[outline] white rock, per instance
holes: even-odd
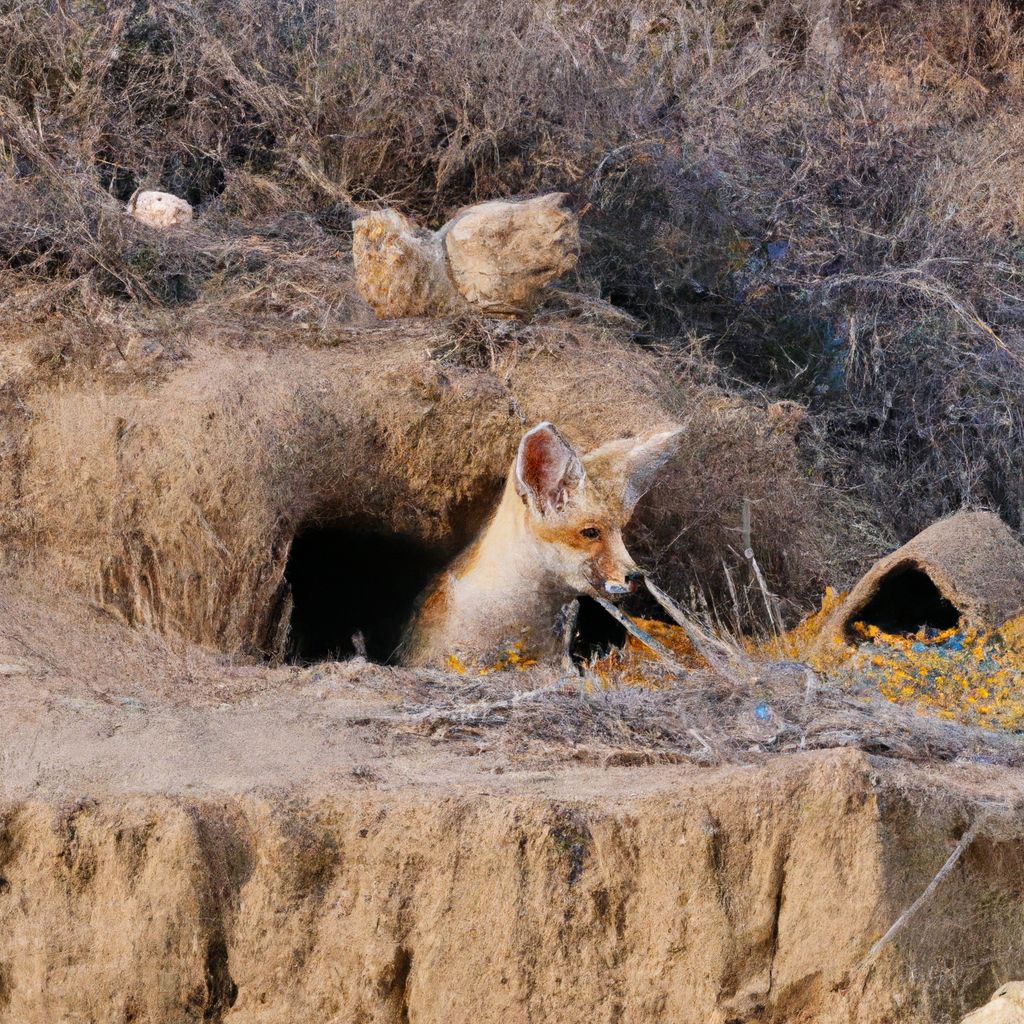
[[[172,194],[159,191],[141,191],[134,195],[128,205],[129,213],[138,221],[154,228],[169,228],[190,222],[193,217],[193,208],[188,202]]]
[[[523,201],[494,201],[467,208],[441,229],[451,275],[456,287],[467,302],[484,312],[500,315],[525,315],[532,311],[539,299],[541,289],[547,282],[564,274],[576,264],[579,247],[578,219],[567,206],[565,194],[554,193]]]

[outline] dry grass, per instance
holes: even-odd
[[[313,0],[292,4],[117,1],[107,6],[0,3],[0,27],[8,44],[0,61],[0,312],[31,340],[24,352],[0,354],[0,403],[15,428],[29,416],[25,389],[50,378],[162,379],[211,340],[234,347],[344,344],[350,326],[367,315],[350,288],[349,221],[358,208],[388,202],[437,225],[465,202],[555,188],[568,191],[583,216],[586,245],[573,287],[612,302],[632,339],[670,353],[670,377],[754,397],[793,397],[811,404],[796,460],[788,441],[738,418],[696,438],[689,462],[705,489],[671,494],[640,523],[635,542],[678,594],[699,582],[720,619],[750,618],[761,600],[742,551],[744,503],[758,560],[776,592],[805,607],[831,563],[830,582],[845,584],[858,563],[964,501],[988,504],[1019,527],[1024,489],[1017,453],[1024,442],[1020,160],[1015,138],[1024,88],[1020,11],[1008,0],[948,3],[701,0],[682,8],[646,3],[555,6],[512,0],[497,5]],[[121,206],[137,187],[165,187],[198,204],[199,220],[188,232],[153,232],[126,219]],[[440,365],[502,366],[502,352],[521,342],[480,325],[455,324],[432,347]],[[0,486],[7,534],[25,532],[19,499],[26,449],[6,437]],[[777,476],[809,482],[780,504]],[[583,324],[599,305],[590,300],[571,311]],[[409,430],[396,410],[385,430]]]
[[[885,698],[871,680],[827,678],[794,661],[752,662],[730,679],[698,667],[682,675],[645,661],[648,685],[639,687],[630,670],[579,675],[550,666],[490,673],[481,677],[379,666],[360,659],[270,670],[264,665],[211,652],[144,628],[127,630],[105,610],[60,590],[60,578],[51,576],[46,591],[26,582],[8,584],[0,598],[0,661],[26,672],[3,677],[12,694],[40,705],[62,696],[92,700],[120,715],[144,708],[243,708],[270,698],[300,699],[310,714],[326,696],[352,702],[363,710],[351,723],[376,736],[417,737],[459,756],[486,746],[507,769],[576,764],[615,766],[677,764],[702,766],[763,764],[790,752],[848,748],[924,769],[956,764],[965,794],[1004,767],[1022,768],[1024,752],[1017,737],[939,718]]]
[[[759,664],[757,674],[742,682],[730,681],[706,671],[694,670],[685,678],[663,674],[660,688],[640,687],[614,674],[602,684],[557,676],[546,670],[501,673],[470,681],[463,677],[439,677],[403,707],[400,721],[404,729],[439,740],[498,743],[521,763],[541,764],[563,759],[617,766],[668,763],[707,765],[758,763],[778,753],[847,747],[915,764],[1003,765],[1020,768],[1024,761],[1017,739],[928,716],[890,702],[871,685],[826,683],[800,663]]]

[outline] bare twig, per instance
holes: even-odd
[[[747,548],[744,553],[748,560],[757,582],[772,626],[778,637],[783,631],[781,620],[778,610],[775,595],[771,593],[767,586],[765,579],[754,554],[752,548]]]
[[[749,497],[743,497],[741,520],[741,529],[744,557],[747,561],[759,587],[766,610],[770,624],[775,631],[777,636],[782,633],[781,615],[779,614],[775,597],[769,590],[762,572],[755,556],[752,543],[752,504]]]
[[[612,603],[600,597],[594,599],[633,636],[647,647],[660,659],[675,671],[682,675],[688,674],[688,670],[678,662],[669,650],[640,628],[627,616],[623,613]]]
[[[721,758],[718,752],[699,731],[694,728],[689,728],[687,732],[698,741],[708,754],[717,759]]]
[[[511,712],[519,705],[538,701],[562,692],[565,685],[560,679],[558,682],[542,686],[532,690],[514,694],[490,701],[480,701],[460,707],[446,708],[428,707],[411,714],[399,715],[400,719],[410,723],[430,722],[435,720],[461,724],[502,724],[493,717],[497,714]]]
[[[728,589],[733,606],[734,616],[733,628],[737,633],[740,631],[742,622],[742,614],[739,599],[731,573],[727,564],[723,558],[722,565]]]
[[[949,873],[976,837],[981,827],[989,816],[983,812],[975,821],[962,837],[946,861],[921,894],[893,923],[885,933],[871,948],[860,966],[863,971],[869,969],[880,953],[906,926],[935,891],[940,883]]]
[[[731,648],[725,643],[710,636],[689,619],[675,602],[649,579],[645,578],[647,589],[678,626],[683,629],[698,652],[714,670],[736,683],[742,684],[743,680],[736,677],[729,667],[729,662],[740,660],[746,670],[749,665],[738,650]]]
[[[573,661],[571,650],[579,615],[579,602],[577,598],[565,605],[561,610],[559,626],[562,632],[562,656],[563,670],[578,676],[578,671]]]

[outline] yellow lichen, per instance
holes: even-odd
[[[922,631],[912,635],[886,634],[875,625],[859,622],[853,624],[854,643],[844,636],[824,637],[821,632],[830,614],[846,596],[828,589],[820,609],[785,634],[765,641],[743,640],[744,651],[757,662],[782,658],[804,661],[828,680],[853,691],[869,686],[894,703],[911,706],[944,719],[1008,730],[1024,730],[1024,614],[995,629],[948,629],[940,632]],[[631,636],[622,650],[614,652],[592,665],[594,677],[604,686],[614,683],[657,688],[668,685],[668,676],[652,670],[657,657]],[[707,667],[681,628],[652,620],[637,619],[635,624],[674,653],[675,659],[692,668]]]
[[[448,669],[462,675],[471,669],[479,676],[484,676],[491,673],[509,669],[524,670],[537,665],[537,660],[523,655],[523,643],[520,641],[495,656],[493,660],[481,665],[476,660],[467,665],[454,654],[449,654],[447,661]]]
[[[1024,728],[1024,615],[1013,619],[996,629],[953,628],[938,632],[924,630],[912,635],[886,634],[873,624],[854,622],[852,632],[860,643],[850,643],[844,637],[824,638],[819,633],[826,614],[836,606],[836,596],[828,592],[821,609],[779,640],[760,647],[761,652],[770,655],[780,649],[789,656],[806,660],[816,669],[843,686],[873,685],[888,700],[966,723],[1012,730]]]
[[[652,669],[658,658],[647,646],[630,634],[624,646],[611,652],[591,665],[592,675],[606,688],[613,680],[620,684],[656,689],[661,688],[665,683]],[[675,625],[648,619],[634,618],[635,625],[669,650],[678,663],[690,668],[707,668],[706,662],[697,651],[684,630]]]
[[[857,622],[852,625],[853,642],[845,636],[824,637],[821,630],[845,595],[827,589],[820,608],[788,632],[765,641],[746,640],[741,643],[748,656],[762,663],[782,658],[803,661],[836,685],[855,691],[870,687],[887,699],[945,719],[1007,730],[1024,730],[1024,614],[994,629],[948,629],[940,632],[924,631],[911,635],[886,634],[873,624]],[[585,687],[622,685],[659,689],[674,684],[672,675],[658,670],[659,658],[640,641],[630,635],[622,649],[617,649],[591,664]],[[681,627],[649,619],[633,619],[638,627],[670,651],[676,661],[689,668],[700,669],[709,667]],[[509,669],[526,670],[537,662],[525,656],[520,642],[498,655],[492,663],[473,667],[478,676]],[[465,675],[467,667],[453,654],[447,661],[451,670]]]

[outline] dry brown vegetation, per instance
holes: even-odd
[[[492,363],[470,342],[449,356],[424,354],[453,340],[431,323],[348,330],[336,346],[278,351],[197,349],[166,378],[147,376],[145,358],[130,357],[141,377],[74,382],[26,393],[16,439],[17,493],[0,518],[9,535],[8,554],[24,562],[51,559],[83,590],[133,624],[147,623],[231,650],[282,653],[289,620],[287,565],[294,536],[314,526],[342,526],[358,535],[386,535],[429,553],[435,570],[478,530],[499,490],[523,428],[556,410],[583,451],[618,433],[640,432],[677,418],[690,443],[635,526],[634,547],[676,593],[693,579],[713,579],[741,556],[729,550],[731,524],[746,496],[762,496],[770,511],[759,522],[758,551],[768,571],[794,595],[813,587],[838,560],[817,529],[822,498],[804,476],[789,434],[774,431],[763,410],[693,382],[683,367],[641,352],[593,326],[541,325],[516,330],[497,344]],[[399,593],[411,582],[397,550],[364,570]],[[344,578],[359,573],[352,551],[335,562],[340,590],[324,600],[345,599]],[[769,481],[788,480],[785,501],[770,501]],[[366,592],[367,579],[352,578],[350,593]]]
[[[585,253],[570,287],[588,296],[526,331],[454,322],[423,342],[440,373],[487,388],[504,381],[518,358],[561,344],[560,318],[660,353],[674,399],[658,407],[694,424],[685,486],[666,489],[636,528],[645,552],[679,594],[699,586],[717,606],[729,603],[722,563],[740,577],[741,505],[751,503],[754,546],[774,588],[799,610],[828,582],[844,583],[868,557],[962,503],[988,504],[1019,527],[1024,491],[1020,468],[1022,371],[1019,106],[1024,95],[1024,38],[1018,6],[1006,0],[947,3],[712,0],[686,5],[528,2],[223,3],[114,1],[106,4],[0,4],[0,308],[9,327],[0,359],[3,438],[3,535],[42,544],[48,521],[22,502],[30,438],[48,430],[27,393],[58,381],[106,380],[115,394],[162,380],[209,347],[342,348],[366,327],[367,312],[350,287],[350,220],[356,211],[387,202],[436,225],[466,202],[556,188],[567,191],[583,217]],[[121,205],[139,187],[164,187],[198,204],[199,222],[185,233],[148,231],[124,216]],[[796,452],[779,432],[721,412],[730,393],[745,400],[792,397],[810,405]],[[431,493],[451,484],[436,455],[406,464]],[[308,512],[277,498],[267,505],[296,523]],[[138,521],[114,545],[138,549]],[[480,500],[500,472],[495,458]]]

